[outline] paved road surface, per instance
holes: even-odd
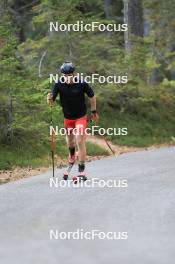
[[[170,147],[121,155],[117,158],[109,158],[89,163],[87,171],[90,177],[99,177],[100,179],[127,180],[128,188],[102,188],[80,188],[69,187],[65,188],[49,188],[49,179],[51,175],[51,171],[44,174],[0,186],[0,264],[7,264],[108,264],[175,264],[175,147]],[[106,233],[110,231],[117,232],[127,232],[129,239],[117,240],[98,240],[71,240],[49,239],[50,230],[63,232],[75,231],[80,228],[85,231],[100,230]],[[57,178],[61,178],[63,170],[57,170]]]

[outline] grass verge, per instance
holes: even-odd
[[[50,151],[50,144],[47,142],[41,142],[35,143],[37,142],[28,141],[28,144],[27,144],[23,142],[23,144],[17,146],[13,145],[12,146],[2,145],[0,147],[0,170],[10,170],[17,166],[22,167],[29,167],[36,168],[41,166],[46,167],[50,165],[51,164]],[[90,156],[101,156],[108,155],[108,152],[104,149],[98,145],[88,142],[86,143],[87,149],[87,154]],[[68,158],[67,157],[68,153],[67,146],[65,140],[66,139],[60,138],[56,140],[56,147],[55,154],[61,158],[62,159]]]

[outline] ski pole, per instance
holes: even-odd
[[[106,136],[100,135],[98,132],[98,135],[102,137],[108,147],[114,156],[117,158],[118,155],[116,153],[109,143],[105,137]],[[96,124],[95,120],[94,123]],[[91,121],[92,123],[92,120]]]
[[[99,134],[104,140],[106,144],[111,151],[113,155],[117,158],[118,155],[116,153],[109,143],[105,137],[106,136],[100,135],[98,132],[98,136]]]
[[[54,132],[53,128],[52,128],[50,136],[51,136],[50,140],[51,146],[51,153],[52,163],[53,177],[55,176],[55,168],[54,157],[55,143]],[[50,104],[50,115],[51,117],[50,121],[50,125],[53,126],[53,122],[52,111],[52,104]]]
[[[116,155],[115,151],[114,151],[105,137],[103,135],[103,138],[106,144],[114,155],[116,156]]]

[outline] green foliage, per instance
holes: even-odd
[[[128,136],[113,136],[109,138],[116,144],[121,144],[133,146],[147,146],[153,144],[160,143],[171,142],[175,134],[175,121],[174,117],[175,113],[175,89],[168,86],[164,86],[152,86],[148,87],[142,86],[137,87],[127,86],[119,89],[113,90],[103,91],[103,95],[100,95],[99,106],[103,113],[101,117],[100,125],[106,127],[128,127]],[[112,118],[109,119],[109,116],[112,112]],[[105,99],[105,104],[102,103]]]
[[[98,145],[94,144],[90,142],[87,142],[86,144],[87,150],[87,154],[91,156],[104,156],[102,155],[106,156],[109,155],[108,151],[107,151],[103,148]]]
[[[77,72],[88,74],[97,73],[104,76],[113,75],[129,75],[129,81],[126,85],[114,84],[102,84],[95,83],[93,87],[97,96],[97,104],[100,115],[100,124],[106,127],[113,126],[128,127],[128,135],[109,138],[117,144],[145,146],[155,143],[171,142],[171,138],[174,137],[175,125],[174,117],[175,113],[175,56],[174,45],[175,39],[174,28],[175,22],[174,18],[175,2],[168,0],[153,1],[143,0],[145,15],[149,23],[149,34],[142,39],[133,36],[133,44],[130,54],[126,54],[124,43],[124,37],[122,33],[90,32],[49,32],[49,21],[56,21],[60,24],[76,23],[78,20],[87,23],[98,21],[102,23],[123,23],[123,1],[110,1],[107,18],[104,1],[100,0],[63,0],[17,1],[11,0],[1,16],[0,29],[0,69],[1,73],[0,86],[0,94],[1,98],[0,107],[0,139],[1,145],[0,168],[9,168],[16,165],[25,166],[31,164],[41,165],[43,161],[47,165],[49,152],[49,139],[48,130],[51,115],[50,110],[46,103],[46,95],[52,86],[49,82],[49,73],[56,74],[61,63],[66,60],[72,60],[76,65]],[[55,123],[61,126],[63,121],[62,111],[60,105],[56,103],[53,109],[53,118]],[[65,141],[59,138],[57,142],[57,154],[65,158],[67,151]],[[87,143],[88,152],[95,155],[103,155],[104,150]],[[10,128],[13,133],[13,145],[7,145],[7,135]],[[151,77],[156,72],[155,85],[150,84]],[[12,100],[12,110],[9,106]],[[14,8],[14,12],[9,11]],[[12,121],[10,117],[12,111]]]

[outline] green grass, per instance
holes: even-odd
[[[112,120],[107,116],[101,117],[100,124],[98,124],[102,127],[106,127],[127,128],[128,133],[127,135],[107,136],[113,143],[121,145],[133,146],[138,147],[142,147],[149,146],[154,144],[173,143],[172,137],[175,137],[175,122],[171,119],[163,118],[156,121],[146,119],[137,117],[129,116],[122,114],[115,114],[115,112]]]
[[[88,155],[93,156],[100,156],[107,155],[105,156],[109,155],[108,151],[107,151],[103,148],[98,145],[94,144],[90,142],[86,142],[87,152]]]
[[[100,121],[99,126],[108,128],[109,127],[114,127],[118,128],[127,127],[128,131],[128,135],[118,136],[109,136],[108,138],[114,143],[119,145],[123,145],[141,147],[149,146],[153,144],[170,143],[174,143],[172,139],[175,135],[175,123],[173,119],[169,117],[165,118],[161,117],[160,119],[154,120],[150,120],[142,118],[122,114],[123,113],[114,113],[109,119],[109,116],[104,114],[100,116]],[[16,166],[25,167],[30,166],[33,168],[41,166],[48,167],[51,163],[50,153],[50,149],[49,136],[43,139],[37,138],[30,138],[30,135],[26,136],[23,140],[19,141],[15,144],[11,146],[5,145],[0,145],[0,169],[3,170],[11,169]],[[86,143],[87,149],[87,154],[93,156],[108,155],[108,152],[98,145],[88,142]],[[56,138],[56,154],[62,158],[67,158],[67,146],[65,140],[62,136],[61,138]]]
[[[27,146],[16,147],[12,146],[12,147],[7,146],[3,146],[3,151],[1,151],[0,156],[0,169],[3,170],[12,169],[10,168],[18,166],[23,167],[25,167],[30,166],[35,167],[38,165],[42,166],[47,161],[43,160],[43,156],[46,154],[46,150],[43,150],[43,147],[36,148],[35,144],[34,146],[33,144],[33,149],[31,144],[30,147],[26,145]],[[40,151],[42,151],[42,156],[40,152]]]
[[[51,163],[51,159],[49,138],[47,139],[48,140],[35,142],[30,139],[26,140],[26,144],[25,142],[21,142],[21,144],[15,145],[10,146],[4,145],[0,145],[0,170],[7,170],[17,166],[24,167],[31,166],[29,167],[35,168],[41,166],[48,167]],[[67,158],[68,154],[68,152],[66,142],[64,138],[60,138],[56,139],[56,147],[55,154],[56,154],[62,158]],[[97,145],[87,142],[86,147],[87,145],[87,151],[88,155],[94,156],[99,155],[97,156],[104,155],[108,155],[108,154],[104,149]]]
[[[0,146],[0,169],[3,170],[10,169],[17,166],[24,167],[30,166],[33,168],[40,166],[45,166],[47,167],[50,163],[50,147],[49,138],[46,142],[46,140],[36,142],[31,140],[32,139],[29,139],[25,141],[27,142],[21,142],[21,144],[12,145],[10,146],[6,145]],[[57,141],[56,139],[56,153],[63,159],[66,155],[66,145],[65,141],[61,142],[62,139],[58,139]]]
[[[172,139],[175,135],[175,124],[174,115],[167,110],[163,112],[157,111],[154,116],[150,113],[145,117],[138,115],[130,115],[126,113],[117,112],[109,113],[100,113],[100,119],[99,126],[107,128],[109,127],[122,128],[128,128],[128,134],[124,136],[112,136],[106,137],[114,143],[120,145],[124,145],[138,147],[142,147],[149,146],[153,144],[174,143]],[[0,170],[4,170],[11,169],[16,166],[25,167],[29,166],[33,168],[41,166],[47,167],[51,164],[50,145],[50,139],[46,136],[48,131],[44,131],[42,135],[39,135],[35,132],[30,132],[26,133],[23,135],[18,135],[18,140],[15,141],[15,144],[10,146],[6,145],[0,145]],[[55,153],[62,158],[66,158],[68,154],[67,146],[64,137],[56,137],[56,149]],[[86,143],[87,149],[87,154],[93,156],[108,155],[107,151],[98,145],[88,142]],[[90,127],[93,124],[89,124]]]

